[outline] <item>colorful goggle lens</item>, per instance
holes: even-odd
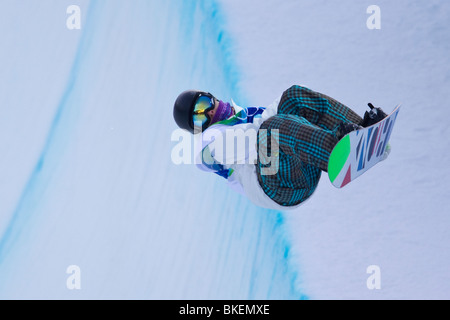
[[[193,116],[194,127],[199,127],[203,129],[207,126],[208,126],[211,120],[208,115],[209,114],[206,113],[215,108],[215,100],[213,96],[207,95],[201,95],[197,100],[194,107]]]

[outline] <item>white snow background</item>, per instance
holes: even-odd
[[[449,148],[448,102],[450,97],[449,36],[450,3],[444,0],[414,1],[278,1],[234,0],[220,1],[78,0],[2,1],[0,7],[0,282],[0,299],[306,299],[450,299]],[[177,128],[172,117],[172,105],[179,92],[192,87],[208,91],[225,100],[233,98],[240,105],[267,105],[292,84],[301,84],[334,97],[363,115],[369,101],[389,111],[398,103],[404,103],[392,136],[390,158],[341,190],[332,187],[325,173],[314,196],[295,212],[276,212],[259,208],[227,188],[223,178],[198,171],[194,166],[173,164],[171,133]],[[81,8],[82,25],[80,31],[66,28],[67,6],[74,4]],[[66,269],[73,264],[81,269],[81,289],[68,290]],[[381,30],[367,29],[368,7],[375,4],[381,8]],[[369,290],[366,284],[369,265],[379,265],[381,289]]]

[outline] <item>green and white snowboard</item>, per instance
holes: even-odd
[[[389,147],[389,140],[400,109],[400,105],[398,105],[391,114],[381,121],[369,127],[351,132],[341,139],[334,148],[330,156],[328,166],[328,173],[331,183],[338,188],[342,188],[384,159],[384,155]]]

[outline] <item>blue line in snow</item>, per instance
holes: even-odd
[[[45,188],[47,176],[43,176],[43,171],[50,157],[50,150],[54,150],[54,145],[57,141],[64,115],[71,106],[68,103],[74,89],[86,47],[89,43],[90,34],[85,32],[90,29],[85,27],[81,36],[80,41],[71,70],[67,85],[59,103],[53,120],[49,130],[45,144],[19,200],[11,219],[0,240],[0,264],[4,261],[9,251],[20,236],[24,225],[29,219],[33,211],[33,204],[37,203]],[[223,64],[224,77],[232,94],[238,96],[241,100],[246,98],[240,95],[241,90],[238,86],[239,71],[229,51],[231,47],[231,41],[221,26],[225,25],[220,13],[220,9],[216,1],[206,2],[198,2],[203,11],[209,5],[208,12],[212,12],[217,43],[220,49],[221,60]],[[281,267],[288,273],[291,280],[291,286],[290,291],[301,299],[307,298],[295,288],[295,281],[297,277],[297,271],[293,269],[289,262],[291,249],[291,245],[282,234],[284,223],[282,213],[278,213],[273,229],[278,231],[273,233],[278,239],[273,240],[277,250],[275,258],[280,258]],[[96,11],[94,8],[96,1],[90,3],[85,25],[89,25]],[[257,286],[257,278],[253,277],[250,286],[250,296],[255,294],[254,290]],[[262,210],[258,212],[263,215],[270,214],[269,210]],[[255,269],[262,266],[253,265]]]
[[[21,234],[23,224],[26,222],[32,213],[32,208],[26,208],[33,204],[45,187],[45,184],[41,183],[40,179],[42,178],[41,173],[48,158],[50,148],[57,138],[56,133],[59,127],[64,112],[66,111],[67,103],[71,95],[76,82],[81,63],[82,57],[88,42],[88,33],[83,31],[79,43],[73,64],[69,76],[68,82],[57,108],[55,115],[53,119],[43,148],[40,155],[24,189],[10,220],[0,240],[0,264],[3,262],[9,251]],[[87,12],[85,25],[88,25],[94,12],[95,1],[90,3]],[[90,30],[86,27],[82,30]]]
[[[236,62],[231,58],[235,55],[229,51],[233,47],[231,39],[226,36],[226,32],[222,29],[225,23],[220,13],[220,8],[216,1],[212,1],[208,3],[212,6],[212,15],[217,33],[217,43],[220,49],[221,59],[224,63],[223,69],[225,73],[224,77],[230,86],[231,92],[238,95],[240,99],[245,101],[246,97],[241,95],[241,89],[238,87],[240,70],[238,70]],[[278,254],[283,257],[282,268],[287,271],[291,280],[291,286],[290,290],[294,296],[294,299],[306,300],[308,297],[299,291],[296,286],[296,282],[299,276],[298,270],[294,270],[291,261],[291,255],[292,247],[284,233],[286,232],[285,223],[282,212],[278,212],[274,226],[274,234],[280,238],[277,240]],[[255,294],[256,278],[252,276],[251,279],[249,297],[250,299]],[[261,214],[266,215],[270,215],[274,211],[268,210],[260,210]],[[258,233],[258,242],[260,242],[261,233]],[[254,265],[253,268],[257,268],[262,267]],[[274,278],[272,282],[276,281]]]

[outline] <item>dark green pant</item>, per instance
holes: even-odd
[[[257,169],[258,177],[261,187],[270,198],[282,206],[294,206],[304,201],[315,191],[321,176],[321,171],[327,171],[328,161],[331,152],[338,141],[336,131],[339,124],[343,122],[362,123],[362,118],[349,108],[335,100],[325,95],[300,86],[293,86],[283,93],[278,109],[278,114],[264,122],[259,129],[267,129],[267,135],[258,136],[258,150],[262,147],[271,152],[270,140],[272,129],[278,130],[278,171],[272,175],[262,174],[262,170],[266,165],[258,157]]]

